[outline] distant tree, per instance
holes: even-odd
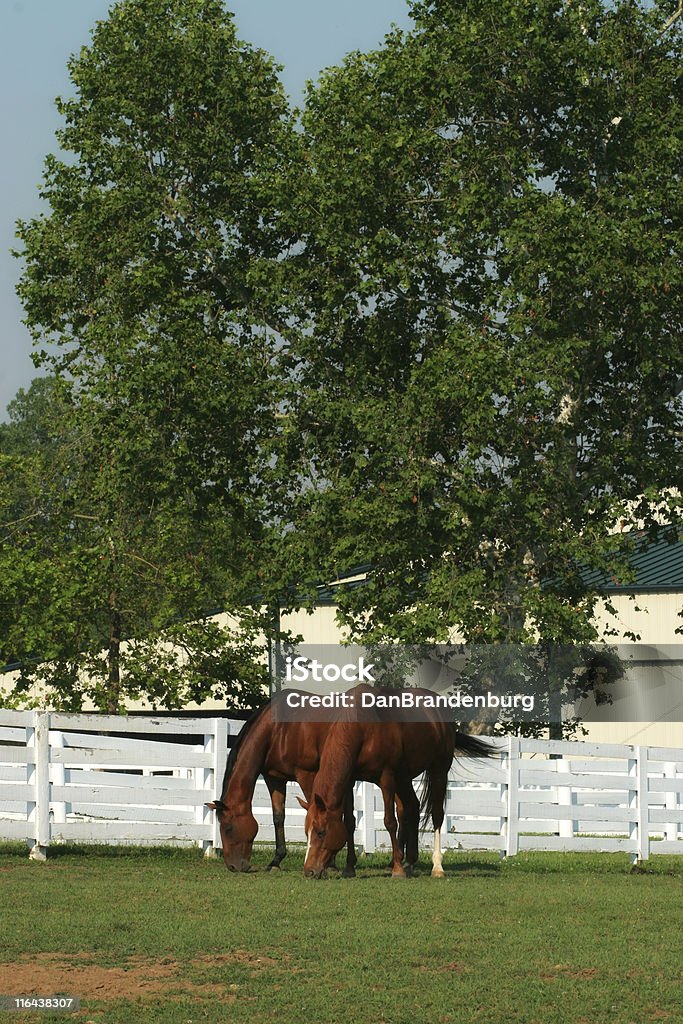
[[[263,622],[259,609],[247,610],[259,593],[267,600],[268,523],[273,519],[267,478],[279,388],[273,371],[279,322],[275,287],[289,240],[276,189],[297,142],[276,68],[265,54],[237,41],[232,20],[218,0],[121,0],[95,28],[91,43],[69,62],[74,98],[57,101],[65,123],[58,136],[64,155],[47,157],[42,194],[49,212],[19,226],[25,267],[19,290],[36,344],[36,361],[57,377],[63,399],[58,453],[40,465],[45,492],[20,543],[8,519],[3,541],[39,584],[5,648],[12,651],[22,638],[20,692],[38,678],[52,686],[62,706],[76,707],[87,697],[106,710],[118,710],[126,699],[141,694],[174,707],[212,692],[251,704],[263,681],[262,648],[255,639]],[[204,615],[217,608],[240,612],[234,629],[220,631]]]
[[[44,528],[48,503],[44,481],[44,470],[57,450],[61,407],[61,402],[58,382],[51,376],[34,379],[28,390],[21,389],[8,405],[6,422],[0,423],[0,571],[3,583],[0,595],[0,664],[19,661],[22,649],[32,649],[41,624],[25,613],[38,589],[35,570],[44,555],[48,543]]]
[[[7,407],[7,418],[5,422],[0,422],[0,451],[5,455],[32,455],[39,452],[47,453],[56,444],[55,423],[59,418],[59,409],[61,404],[59,381],[49,375],[35,378],[27,389],[20,388]]]
[[[25,394],[11,406],[13,421],[0,437],[0,566],[4,583],[0,605],[0,659],[19,672],[13,687],[2,702],[20,706],[44,697],[61,709],[78,710],[86,700],[107,711],[117,711],[129,700],[144,697],[154,706],[177,707],[213,694],[232,705],[249,707],[263,699],[264,645],[257,639],[262,617],[245,606],[239,620],[222,626],[205,614],[212,607],[220,609],[228,573],[220,558],[231,544],[222,523],[206,515],[198,522],[191,508],[160,501],[157,507],[142,511],[129,495],[118,494],[121,507],[114,506],[115,490],[104,491],[102,473],[91,469],[92,438],[77,415],[57,400],[57,387],[48,403],[27,401]],[[26,395],[48,395],[48,384],[32,387]]]

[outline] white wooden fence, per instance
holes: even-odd
[[[0,711],[0,839],[26,838],[35,859],[41,859],[50,843],[66,841],[112,843],[198,843],[208,852],[220,843],[216,825],[205,803],[215,796],[224,772],[229,728],[239,728],[241,723],[231,723],[224,719],[197,719],[112,716]]]
[[[222,718],[125,718],[112,716],[0,711],[0,839],[26,839],[35,858],[42,859],[51,843],[76,842],[201,845],[208,855],[221,845],[214,815],[204,805],[220,793],[229,735],[238,733],[242,723]],[[467,758],[456,760],[451,773],[442,839],[443,848],[495,850],[509,857],[523,850],[596,851],[627,852],[635,862],[656,853],[683,853],[683,749],[511,739],[498,740],[499,756],[487,761]],[[369,783],[356,783],[357,843],[368,853],[387,844],[380,791]],[[267,788],[259,781],[254,797],[254,812],[259,822],[259,840],[273,841],[272,817]],[[286,834],[289,842],[304,842],[304,813],[295,800],[296,786],[288,787]],[[424,845],[431,845],[431,836],[424,834]]]

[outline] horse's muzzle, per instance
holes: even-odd
[[[250,873],[257,870],[247,861],[243,861],[238,865],[230,864],[226,865],[229,871],[235,873]]]
[[[321,868],[315,869],[310,868],[308,869],[304,869],[304,873],[305,877],[313,879],[320,879],[327,878],[327,871],[325,868]]]

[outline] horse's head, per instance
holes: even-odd
[[[307,812],[305,824],[305,830],[307,838],[307,847],[303,873],[309,878],[321,878],[347,841],[347,831],[342,819],[342,808],[328,808],[322,797],[316,792],[309,804],[298,797],[300,803]]]
[[[208,807],[214,810],[218,816],[224,861],[227,868],[232,871],[241,871],[246,872],[251,870],[250,860],[253,844],[258,828],[257,822],[248,805],[244,810],[234,811],[227,807],[222,800],[218,799],[213,802],[207,803]]]

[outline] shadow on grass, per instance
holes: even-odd
[[[381,852],[359,857],[356,867],[357,874],[351,880],[342,877],[343,860],[338,859],[337,867],[328,871],[327,880],[339,879],[343,882],[356,883],[380,878],[391,880],[391,858],[388,852]],[[450,857],[444,860],[443,866],[446,877],[493,877],[501,874],[503,862],[486,855],[480,856],[469,854],[461,859]],[[298,853],[288,856],[282,865],[280,871],[272,874],[303,874],[303,856]],[[432,869],[431,856],[423,853],[415,869],[414,878],[422,879],[430,877]],[[261,866],[257,865],[258,870],[263,871]]]
[[[476,859],[457,862],[444,863],[443,868],[447,877],[450,875],[466,875],[489,876],[501,874],[503,861],[494,862]]]
[[[605,875],[683,877],[683,855],[656,855],[633,869],[628,855],[623,853],[573,853],[522,852],[508,859],[500,859],[497,854],[474,851],[448,852],[444,856],[443,868],[447,878],[501,877],[508,874],[551,875]],[[93,844],[56,844],[49,847],[48,863],[70,860],[107,860],[205,864],[207,871],[225,871],[220,851],[215,858],[205,859],[200,847],[136,846]],[[269,873],[268,866],[273,854],[272,847],[255,845],[252,860],[256,873],[290,876],[303,873],[304,848],[295,843],[279,871]],[[357,866],[357,879],[390,878],[390,851],[381,850],[367,856],[360,854]],[[26,843],[4,840],[0,845],[0,858],[7,866],[10,861],[29,861]],[[416,878],[428,877],[431,872],[431,855],[423,849],[416,871]],[[344,854],[338,860],[339,868],[330,872],[330,878],[341,878]]]
[[[98,844],[65,844],[50,845],[47,854],[48,862],[66,858],[111,859],[173,860],[192,861],[204,859],[200,848],[153,846],[148,847]],[[0,843],[0,856],[13,857],[28,857],[28,847],[24,843]]]

